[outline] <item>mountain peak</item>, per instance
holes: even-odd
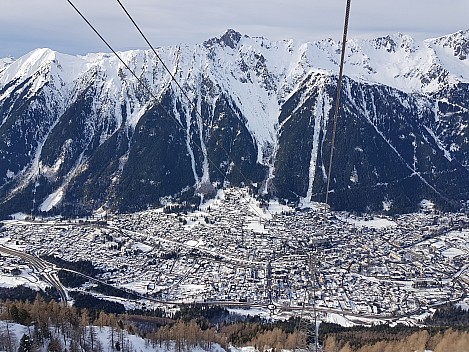
[[[201,45],[158,48],[159,55],[188,93],[189,101],[169,82],[167,73],[150,51],[126,51],[118,54],[143,80],[134,79],[114,55],[103,53],[75,56],[58,53],[49,49],[38,49],[18,59],[0,71],[0,114],[3,122],[0,131],[0,190],[10,198],[0,199],[0,213],[30,210],[32,194],[40,210],[51,210],[53,204],[65,211],[77,206],[88,212],[104,204],[125,212],[165,204],[168,199],[181,200],[194,199],[206,185],[239,184],[258,184],[261,192],[270,192],[284,199],[320,200],[324,185],[330,129],[330,114],[334,99],[339,62],[340,46],[331,39],[310,43],[287,41],[271,42],[263,37],[251,37],[230,29]],[[343,96],[347,118],[340,119],[337,161],[342,166],[332,178],[336,206],[353,209],[381,209],[383,202],[394,201],[395,209],[403,209],[432,194],[436,200],[443,196],[456,201],[469,192],[469,155],[466,138],[469,65],[452,54],[457,49],[465,56],[467,31],[422,44],[403,34],[393,34],[372,40],[352,39],[347,43],[347,62]],[[410,201],[409,190],[415,190]]]
[[[394,53],[401,49],[405,51],[410,52],[415,50],[414,44],[414,40],[411,36],[401,33],[394,34],[376,38],[371,40],[371,42],[376,49],[384,49],[390,53]]]
[[[232,29],[228,29],[224,34],[219,37],[217,37],[210,39],[205,42],[204,43],[205,46],[210,47],[216,44],[223,46],[229,47],[232,49],[238,48],[237,47],[242,37],[242,34]]]
[[[463,30],[447,35],[429,40],[430,43],[437,45],[444,48],[448,48],[453,50],[453,55],[461,60],[461,61],[466,60],[469,56],[469,29]]]
[[[55,59],[55,52],[50,49],[44,48],[39,48],[41,49],[36,49],[21,57],[16,60],[11,61],[4,65],[5,68],[2,72],[2,77],[0,77],[0,86],[16,78],[20,78],[25,79],[33,75],[39,68],[43,66],[45,62],[50,62]]]

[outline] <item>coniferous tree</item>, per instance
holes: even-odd
[[[63,347],[59,339],[58,338],[53,336],[50,340],[48,346],[47,351],[50,352],[59,352],[63,351]]]
[[[33,344],[31,339],[29,335],[24,334],[21,339],[20,342],[19,349],[18,347],[18,352],[32,352],[33,350]]]
[[[19,318],[19,311],[17,306],[15,305],[17,304],[12,304],[9,308],[9,313],[10,317],[14,322],[18,322]]]

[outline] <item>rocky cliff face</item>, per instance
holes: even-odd
[[[189,97],[184,96],[150,51],[130,51],[120,55],[141,79],[136,80],[114,56],[107,54],[92,54],[76,57],[61,54],[48,49],[38,49],[16,60],[3,59],[0,66],[0,211],[4,215],[22,211],[85,213],[103,206],[120,211],[132,211],[162,204],[170,199],[195,202],[225,185],[252,185],[260,193],[300,202],[323,201],[327,176],[340,44],[331,39],[301,44],[290,41],[272,42],[262,38],[252,38],[230,30],[223,35],[193,47],[183,46],[158,49],[159,53]],[[333,209],[407,211],[414,210],[422,199],[429,199],[446,208],[457,208],[468,196],[469,185],[467,129],[469,125],[469,30],[419,43],[401,34],[374,39],[349,42],[333,166],[330,201]]]

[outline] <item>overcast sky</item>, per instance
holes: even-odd
[[[189,44],[200,43],[209,38],[220,35],[229,27],[249,36],[263,36],[270,39],[293,39],[307,41],[330,37],[337,39],[341,37],[346,0],[135,0],[121,0],[155,47],[184,43]],[[78,16],[66,0],[2,0],[0,4],[0,57],[12,56],[18,57],[38,47],[47,47],[64,53],[83,54],[90,52],[109,51]],[[365,37],[400,32],[410,34],[419,39],[438,36],[469,28],[469,0],[394,0],[390,1],[376,0],[352,0],[349,33],[349,37]],[[75,4],[117,50],[146,48],[145,44],[126,17],[115,0],[72,0]]]

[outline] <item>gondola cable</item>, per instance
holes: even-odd
[[[71,0],[66,0],[70,5],[101,40],[105,44],[124,66],[148,92],[152,98],[158,101],[158,98],[155,94],[150,88],[147,83],[138,76],[122,58],[117,52],[92,24],[84,15],[73,3]],[[162,104],[161,107],[164,111],[171,119],[175,121],[177,125],[191,142],[202,152],[202,146],[192,138],[188,131],[184,127],[181,122],[172,115],[169,112]],[[259,218],[262,218],[263,216],[256,207],[254,207],[248,199],[239,191],[240,196],[245,200],[250,208],[257,214]],[[207,155],[207,160],[219,174],[223,177],[228,179],[227,175],[224,174],[220,169]],[[171,74],[172,79],[175,80],[175,76]],[[163,64],[166,70],[168,70],[167,66]],[[266,211],[270,213],[270,212],[267,207]],[[179,83],[177,85],[182,89]],[[159,60],[161,60],[158,55],[157,56]]]
[[[341,59],[340,64],[336,98],[333,122],[333,127],[331,143],[329,164],[328,169],[327,182],[325,200],[327,206],[329,201],[330,184],[333,158],[335,143],[337,127],[337,123],[339,111],[341,90],[342,84],[343,70],[345,58],[345,53],[347,36],[350,12],[351,0],[347,0],[343,34],[341,54]]]
[[[120,0],[116,0],[119,5],[136,29],[152,51],[156,57],[170,76],[172,81],[176,84],[180,91],[187,100],[189,104],[193,109],[196,115],[203,121],[203,117],[198,110],[196,105],[190,98],[185,89],[181,85],[157,52],[154,47],[149,40],[145,35],[141,29],[132,16]],[[236,168],[240,175],[243,179],[246,184],[249,184],[249,181],[242,171],[235,163],[234,168]],[[229,154],[225,147],[221,143],[220,146],[228,157]],[[267,206],[266,210],[271,217],[272,215]]]

